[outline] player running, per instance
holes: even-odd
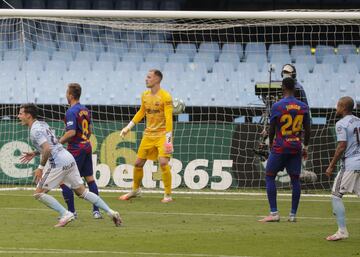
[[[337,104],[336,114],[343,118],[336,123],[336,132],[338,144],[334,155],[326,171],[326,176],[331,177],[337,163],[341,158],[342,162],[341,168],[335,179],[332,190],[332,200],[333,212],[336,216],[338,227],[338,229],[336,233],[327,237],[326,240],[331,241],[336,241],[348,238],[349,236],[345,221],[345,209],[342,198],[345,193],[351,193],[353,192],[360,196],[360,119],[352,114],[354,106],[354,100],[350,97],[346,96],[340,98]]]
[[[171,196],[171,175],[169,163],[170,158],[173,151],[172,136],[173,123],[172,118],[172,114],[173,108],[171,95],[159,86],[163,76],[159,70],[152,69],[148,73],[146,79],[146,87],[150,90],[146,90],[142,95],[141,102],[141,107],[132,120],[126,127],[122,129],[120,135],[123,137],[139,122],[146,116],[146,128],[140,145],[138,151],[133,174],[133,186],[132,191],[119,197],[119,200],[128,200],[140,195],[140,186],[143,176],[143,167],[146,161],[159,159],[159,163],[162,174],[162,180],[164,184],[165,194],[161,202],[166,203],[174,201]]]
[[[86,189],[80,176],[74,157],[57,141],[56,137],[49,127],[47,123],[38,121],[37,118],[37,107],[33,104],[25,104],[20,106],[18,117],[23,125],[30,127],[30,140],[38,151],[26,153],[21,157],[21,163],[27,163],[37,154],[41,154],[40,164],[34,172],[34,178],[37,185],[34,195],[35,198],[50,208],[58,212],[61,217],[55,227],[61,227],[65,226],[74,219],[74,214],[66,209],[53,197],[47,194],[53,188],[58,187],[61,182],[63,182],[71,187],[79,197],[88,201],[105,211],[112,219],[116,226],[120,226],[122,222],[119,213],[111,209],[100,197]],[[44,167],[48,161],[48,167],[43,174]]]
[[[296,222],[296,215],[300,198],[301,192],[300,182],[299,178],[301,170],[301,157],[307,158],[307,149],[310,137],[311,130],[310,126],[309,109],[307,105],[295,98],[295,80],[289,77],[282,80],[283,98],[272,106],[271,112],[269,134],[269,147],[271,150],[266,167],[266,186],[269,204],[270,204],[270,215],[258,221],[261,222],[275,222],[280,220],[280,216],[277,207],[277,194],[275,180],[277,173],[285,168],[290,177],[292,186],[292,205],[288,221],[292,222]],[[301,130],[304,129],[304,147],[302,147]],[[276,137],[274,141],[275,133]]]

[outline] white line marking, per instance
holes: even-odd
[[[254,256],[250,256],[228,255],[224,255],[204,254],[174,253],[167,253],[137,252],[115,251],[95,251],[87,250],[65,249],[52,249],[30,248],[14,248],[0,247],[0,253],[7,253],[30,254],[38,253],[61,254],[116,254],[118,255],[123,254],[139,256],[139,255],[150,256],[178,256],[201,257],[256,257]]]
[[[125,212],[121,214],[151,215],[158,215],[191,216],[200,216],[227,217],[234,217],[251,218],[255,219],[258,218],[262,218],[266,216],[247,214],[234,214],[212,213],[204,213],[182,212],[155,212],[133,211],[128,211],[130,212],[125,211]],[[26,208],[6,207],[2,207],[4,208],[0,208],[0,210],[17,211],[31,211],[31,212],[35,211],[54,212],[53,210],[46,208]],[[300,217],[302,216],[297,216],[298,219],[311,220],[334,220],[334,218],[332,217],[326,217],[306,216]],[[358,221],[360,221],[360,218],[347,218],[347,220]],[[79,212],[88,212],[88,209],[79,209],[81,210],[76,210]]]

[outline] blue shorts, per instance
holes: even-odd
[[[281,153],[283,154],[275,153],[271,152],[268,159],[266,166],[266,174],[276,176],[277,173],[285,168],[286,168],[288,174],[291,175],[300,175],[301,171],[302,159],[302,155],[301,153],[293,154],[287,154]]]
[[[76,162],[80,173],[81,178],[82,177],[91,176],[93,175],[93,171],[92,154],[91,152],[87,154],[85,150],[80,150],[80,154],[78,156],[74,156]]]

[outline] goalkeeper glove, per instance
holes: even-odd
[[[129,131],[135,126],[135,123],[132,121],[130,121],[128,125],[124,128],[121,130],[120,135],[123,139]]]
[[[172,132],[167,132],[166,135],[166,141],[164,146],[165,148],[165,152],[166,154],[170,154],[173,153],[174,149],[173,150],[172,137]]]

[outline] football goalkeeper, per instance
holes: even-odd
[[[169,163],[170,158],[173,151],[172,136],[172,129],[173,125],[172,116],[173,109],[171,96],[168,92],[161,88],[160,83],[163,76],[159,70],[153,69],[148,72],[146,79],[146,86],[149,90],[144,91],[141,98],[141,107],[134,117],[126,127],[122,129],[120,135],[123,137],[139,122],[146,116],[146,126],[142,140],[138,150],[137,157],[134,167],[133,176],[133,186],[132,191],[119,197],[119,200],[128,200],[140,195],[140,186],[143,176],[143,167],[147,159],[148,160],[159,160],[160,167],[165,191],[164,197],[160,202],[167,203],[173,201],[171,194],[171,175]]]

